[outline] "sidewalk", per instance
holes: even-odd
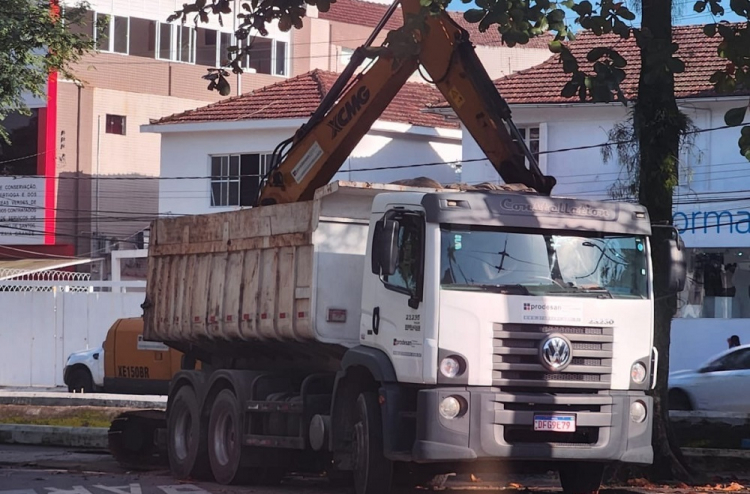
[[[84,394],[63,392],[55,390],[33,391],[19,391],[6,388],[0,390],[0,405],[52,406],[80,406],[115,407],[145,409],[166,409],[167,396],[143,395],[130,395],[99,393],[90,393]]]

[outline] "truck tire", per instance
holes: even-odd
[[[168,440],[167,446],[170,469],[173,476],[180,480],[191,478],[205,479],[209,477],[209,473],[205,430],[202,430],[199,404],[194,390],[189,386],[183,386],[178,390],[170,404],[167,420]]]
[[[605,463],[579,462],[562,463],[559,468],[560,483],[564,494],[597,494],[600,489],[605,467]]]
[[[243,458],[243,432],[240,405],[234,393],[227,388],[218,393],[211,409],[208,430],[208,440],[209,460],[215,480],[222,484],[230,484],[245,483],[250,480],[248,475],[250,470]]]
[[[393,463],[384,456],[384,445],[381,412],[376,392],[367,392],[359,395],[356,402],[354,418],[354,438],[353,445],[354,485],[356,494],[382,494],[391,490],[393,473]]]
[[[94,390],[93,380],[90,371],[84,368],[76,368],[72,370],[69,378],[68,391],[72,393],[92,393]]]

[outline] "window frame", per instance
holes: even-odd
[[[105,116],[105,134],[127,136],[127,115],[109,114],[108,112]],[[121,128],[122,132],[112,132],[108,129],[110,129],[110,118],[117,118],[121,119]],[[114,128],[114,125],[111,127]]]
[[[177,24],[167,23],[159,21],[155,27],[156,32],[155,41],[155,58],[159,60],[178,63],[182,63],[195,65],[197,55],[196,51],[197,41],[197,29],[193,27]],[[162,26],[169,26],[169,54],[166,59],[161,55],[162,33]],[[188,44],[188,61],[180,59],[182,52],[182,42],[183,34],[186,28],[190,38]]]
[[[401,223],[405,217],[415,218],[418,224],[419,232],[418,231],[419,239],[418,245],[419,253],[419,258],[417,262],[417,277],[415,290],[413,291],[406,287],[388,282],[387,275],[379,274],[378,278],[387,290],[396,292],[410,297],[410,304],[412,300],[420,303],[423,299],[424,281],[426,221],[424,213],[419,211],[392,210],[383,215],[383,220],[392,220],[399,221],[399,231],[402,227]],[[371,253],[377,247],[374,245],[375,237],[373,237],[373,244],[371,247]],[[399,261],[400,259],[401,249],[399,249]]]
[[[269,75],[279,77],[283,77],[288,78],[289,76],[291,43],[287,40],[280,40],[272,37],[256,36],[251,36],[248,38],[259,38],[269,40],[271,43],[271,55],[269,63],[270,69],[268,73],[259,71],[250,65],[251,59],[250,54],[245,54],[243,58],[242,65],[246,68],[248,72],[252,71],[252,73]],[[284,43],[284,65],[283,74],[277,72],[278,64],[278,43]],[[243,42],[247,47],[248,39],[246,39]]]
[[[121,55],[130,55],[130,16],[119,15],[97,11],[94,11],[94,31],[93,35],[98,51],[104,53],[109,53]],[[127,21],[125,39],[126,52],[115,51],[114,49],[116,41],[115,32],[116,21],[115,20],[117,17],[126,19]],[[99,23],[99,16],[104,16],[109,18],[106,37],[108,42],[108,49],[99,49],[99,38],[96,27]]]
[[[209,180],[208,181],[209,207],[214,208],[237,208],[252,207],[252,205],[243,205],[242,194],[242,182],[243,178],[258,177],[257,190],[259,189],[272,164],[273,152],[246,152],[244,153],[234,153],[210,155],[208,157]],[[244,156],[257,156],[259,161],[258,164],[258,175],[251,174],[247,175],[242,175],[242,161]],[[224,195],[220,194],[219,202],[214,202],[214,192],[213,188],[215,183],[227,184],[226,201],[221,201]],[[222,174],[216,177],[213,172],[213,160],[216,158],[222,159]],[[232,204],[230,200],[231,194],[228,188],[234,185],[237,187],[237,204]],[[232,161],[233,157],[237,159],[237,175],[231,175]],[[226,158],[226,164],[223,163]]]
[[[537,129],[539,138],[535,139],[538,143],[537,162],[541,171],[546,174],[547,172],[547,125],[544,121],[539,123],[521,124],[517,126],[520,132],[522,132],[524,136],[524,141],[528,148],[531,149],[531,141],[530,134],[533,129]],[[527,167],[529,166],[528,159],[525,159],[525,163]]]

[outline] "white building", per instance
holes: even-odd
[[[748,104],[748,96],[722,96],[714,93],[708,77],[726,64],[716,56],[718,39],[706,38],[700,26],[675,27],[674,40],[681,46],[678,55],[686,62],[687,72],[676,75],[676,91],[680,109],[689,116],[697,130],[692,145],[685,146],[681,154],[680,186],[675,192],[674,224],[681,232],[689,251],[689,275],[687,289],[681,294],[679,311],[673,324],[671,360],[673,370],[692,368],[727,347],[727,337],[737,333],[743,343],[750,342],[750,198],[750,163],[738,153],[739,128],[726,129],[723,118],[727,109]],[[627,175],[615,156],[608,162],[603,160],[602,150],[615,124],[627,121],[628,109],[620,103],[598,104],[563,98],[559,93],[568,78],[554,56],[549,61],[495,82],[499,91],[510,103],[516,124],[526,129],[526,136],[533,149],[539,152],[540,168],[559,180],[553,194],[598,199],[612,199],[611,189],[618,179],[627,181]],[[593,46],[616,46],[629,60],[630,71],[624,85],[625,95],[634,96],[638,79],[635,41],[583,35],[569,46],[581,61]],[[469,183],[499,180],[495,171],[485,160],[477,144],[465,132],[463,144],[463,179]],[[441,109],[442,113],[450,115],[450,109]]]
[[[161,165],[159,187],[159,213],[179,215],[217,212],[254,205],[261,179],[267,172],[268,158],[278,143],[292,136],[318,106],[338,75],[334,73],[316,70],[241,96],[164,118],[142,127],[142,131],[161,134]],[[451,165],[461,158],[461,133],[456,123],[448,122],[441,116],[423,112],[427,105],[440,97],[437,90],[426,84],[408,82],[353,151],[334,179],[361,181],[389,182],[397,179],[427,176],[441,182],[456,182],[456,171]]]

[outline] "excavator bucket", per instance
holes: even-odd
[[[119,415],[113,420],[108,433],[108,440],[109,450],[119,464],[126,468],[137,470],[147,470],[162,469],[169,466],[166,448],[166,442],[162,440],[163,434],[158,431],[166,431],[166,412],[161,410],[126,411]]]

